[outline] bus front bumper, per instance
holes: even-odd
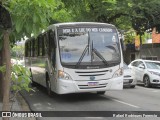
[[[56,92],[58,94],[64,94],[75,93],[92,92],[102,91],[115,90],[122,90],[123,88],[123,76],[119,76],[121,77],[118,77],[110,79],[103,80],[97,81],[85,81],[81,80],[83,81],[78,80],[80,81],[70,80],[65,80],[59,79],[57,83],[57,87]]]

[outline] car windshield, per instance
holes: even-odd
[[[62,65],[70,65],[74,66],[89,65],[95,65],[99,66],[100,65],[104,67],[106,67],[103,65],[108,65],[111,63],[109,62],[115,63],[119,63],[120,59],[120,54],[119,47],[118,36],[116,30],[111,28],[101,28],[101,32],[100,30],[99,32],[100,28],[91,28],[87,30],[87,28],[83,28],[65,29],[64,28],[58,30],[59,43],[60,49],[60,53]],[[92,29],[93,29],[95,30],[93,31]]]
[[[145,62],[148,69],[160,69],[160,63],[158,62]]]

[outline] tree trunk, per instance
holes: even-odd
[[[11,71],[11,64],[10,59],[11,61],[10,51],[9,36],[9,32],[6,30],[5,29],[3,33],[4,37],[3,52],[4,52],[3,57],[3,63],[7,64],[6,65],[6,71],[4,75],[3,86],[4,86],[3,97],[3,104],[2,111],[10,111],[10,104],[9,99],[10,91],[10,87]],[[3,120],[9,120],[9,118],[3,118]]]
[[[2,73],[0,71],[0,103],[3,99],[3,82],[2,79],[3,81],[2,77]],[[2,66],[2,50],[0,50],[0,66]]]
[[[142,57],[141,53],[142,45],[142,34],[140,34],[140,52],[139,50],[140,56],[140,60]]]

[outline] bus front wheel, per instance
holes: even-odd
[[[47,93],[50,97],[51,96],[51,92],[52,94],[51,89],[51,84],[48,76],[46,77],[46,81]]]

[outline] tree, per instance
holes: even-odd
[[[99,22],[110,23],[115,25],[120,29],[127,30],[134,29],[136,32],[140,37],[140,48],[141,50],[142,42],[142,36],[146,30],[155,27],[157,28],[160,33],[160,20],[159,22],[160,16],[160,11],[159,7],[160,5],[160,1],[154,0],[106,0],[79,0],[81,1],[73,0],[62,0],[65,5],[66,9],[73,14],[74,14],[73,18],[74,16],[75,21],[90,21]]]
[[[3,97],[2,99],[3,94],[3,90],[2,79],[2,74],[0,70],[0,101],[2,101]],[[2,53],[0,49],[0,66],[2,66]]]
[[[131,26],[130,22],[128,18],[129,14],[127,9],[129,9],[130,8],[127,2],[129,2],[129,0],[94,0],[83,0],[79,1],[75,0],[62,0],[64,3],[67,10],[73,14],[73,17],[75,21],[87,21],[98,22],[111,23],[119,26],[121,22],[122,21],[124,26],[122,27],[129,25]],[[121,20],[117,19],[121,17],[124,20],[119,21]],[[125,19],[125,23],[124,21]]]
[[[110,0],[83,0],[79,1],[75,0],[62,0],[62,1],[65,5],[66,9],[73,14],[75,15],[73,16],[75,21],[87,21],[102,22],[115,24],[118,27],[124,29],[128,29],[132,28],[138,32],[139,33],[143,32],[147,29],[151,27],[155,26],[159,24],[159,19],[156,18],[160,18],[160,11],[159,9],[160,1],[154,0],[140,0],[142,1],[136,0]]]
[[[14,43],[24,37],[24,36],[31,37],[32,32],[36,38],[37,34],[38,36],[38,33],[47,27],[49,23],[49,21],[52,17],[53,13],[56,11],[57,7],[57,1],[55,0],[39,0],[41,1],[35,0],[3,0],[2,5],[4,7],[10,12],[12,20],[13,25],[10,37],[10,42],[9,40],[9,36],[8,31],[5,31],[2,33],[0,33],[0,37],[3,34],[4,38],[2,44],[3,42],[3,47],[2,52],[4,53],[5,57],[3,55],[3,63],[6,63],[5,82],[4,86],[6,86],[3,94],[3,111],[10,111],[9,104],[9,93],[11,73],[10,58],[10,44],[11,42]],[[2,23],[5,23],[4,19]],[[3,11],[0,13],[4,13]],[[7,118],[3,118],[5,119],[7,120]],[[2,28],[5,29],[5,28],[6,27]]]
[[[24,45],[15,45],[11,50],[11,57],[16,58],[22,59],[24,56]]]
[[[2,64],[5,64],[5,68],[6,68],[4,76],[3,85],[3,103],[2,110],[5,111],[9,111],[9,97],[10,85],[11,69],[10,58],[9,43],[9,30],[11,27],[11,20],[9,12],[2,6],[0,4],[0,28],[3,29],[1,34],[2,34],[3,42],[0,42],[3,44],[2,51],[2,60],[3,60]],[[4,120],[8,120],[10,118],[3,118]]]

